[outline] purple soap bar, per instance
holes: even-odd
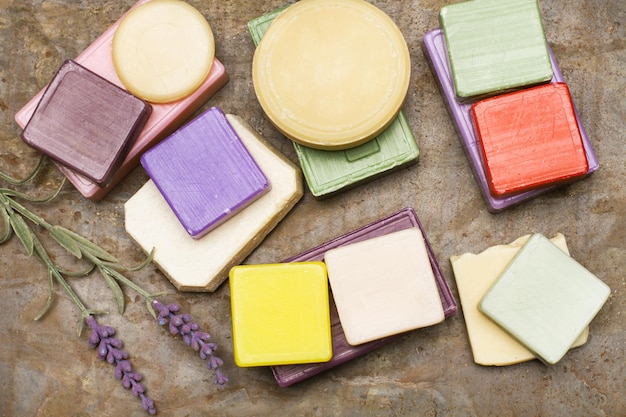
[[[392,336],[353,346],[348,343],[341,325],[335,304],[331,296],[330,301],[330,313],[333,357],[329,362],[306,364],[273,366],[272,370],[275,378],[280,386],[285,387],[301,381],[389,343],[400,335]],[[406,208],[396,213],[334,239],[322,245],[318,246],[286,260],[283,262],[322,261],[326,252],[331,249],[414,227],[418,227],[425,237],[425,234],[413,208]],[[441,271],[428,240],[424,238],[431,266],[435,277],[446,319],[456,313],[457,305]]]
[[[151,106],[82,66],[71,60],[67,60],[62,65],[44,93],[30,120],[22,133],[23,141],[61,164],[78,172],[100,185],[106,185],[122,162],[132,144],[146,122],[151,112]]]
[[[462,104],[457,100],[452,79],[444,37],[441,29],[436,29],[426,34],[424,38],[425,54],[445,99],[456,129],[477,181],[482,195],[489,211],[495,213],[533,198],[555,188],[559,185],[551,185],[515,194],[497,197],[491,195],[481,155],[480,145],[474,129],[470,110],[473,103]],[[598,169],[599,163],[590,141],[574,107],[575,116],[579,127],[588,164],[587,176]],[[553,77],[550,83],[564,82],[563,76],[553,53],[548,44],[548,50],[553,70]]]
[[[194,238],[199,238],[247,206],[270,189],[269,182],[220,109],[211,108],[206,111],[147,152],[141,158],[141,163],[189,235]]]

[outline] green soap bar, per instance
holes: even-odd
[[[451,68],[457,96],[462,99],[491,94],[549,81],[553,75],[537,0],[469,0],[464,2],[448,5],[440,10],[440,22],[445,36]]]
[[[417,160],[419,155],[419,149],[405,113],[401,110],[389,127],[375,138],[361,145],[346,150],[330,151],[311,148],[293,142],[308,186],[314,197],[319,198],[326,197],[341,190],[349,188],[373,179]],[[248,28],[254,43],[258,45],[261,39],[273,20],[285,9],[288,5],[247,22]]]
[[[248,28],[251,36],[256,47],[260,43],[261,39],[268,28],[274,19],[285,9],[290,6],[287,5],[268,13],[251,20],[248,23]]]
[[[480,302],[479,309],[486,315],[523,344],[545,363],[554,364],[560,360],[599,311],[610,295],[610,288],[594,275],[540,234],[534,234],[511,261]]]
[[[327,151],[310,148],[294,143],[303,173],[311,193],[317,198],[324,197],[343,189],[374,179],[378,176],[417,160],[420,152],[404,111],[400,111],[397,117],[388,128],[375,138],[364,144],[347,150],[337,151]]]

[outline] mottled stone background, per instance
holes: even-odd
[[[325,416],[548,416],[626,416],[626,291],[625,170],[624,153],[626,108],[626,4],[623,0],[539,0],[545,29],[601,164],[594,176],[494,216],[487,212],[440,95],[420,49],[423,35],[438,26],[438,10],[447,2],[435,0],[374,0],[400,27],[409,46],[412,62],[411,84],[405,108],[421,149],[420,163],[324,201],[315,201],[308,191],[294,209],[248,258],[245,263],[276,262],[407,206],[415,208],[456,297],[449,256],[482,250],[535,231],[550,236],[560,231],[566,236],[572,256],[612,287],[612,296],[592,323],[589,343],[571,352],[554,367],[535,361],[503,368],[480,367],[473,363],[462,312],[438,326],[409,333],[394,343],[291,388],[278,388],[268,368],[239,369],[233,362],[228,285],[211,294],[178,293],[153,266],[129,276],[151,292],[168,291],[167,300],[178,302],[211,332],[225,362],[224,369],[232,382],[223,389],[217,388],[200,358],[180,341],[167,335],[150,317],[140,296],[126,289],[127,309],[122,317],[116,311],[114,297],[98,275],[71,281],[89,307],[111,312],[99,320],[114,325],[162,416],[251,416],[282,415]],[[78,311],[59,289],[51,311],[38,323],[32,319],[47,301],[47,270],[36,260],[28,257],[16,237],[0,247],[0,416],[142,416],[141,404],[114,378],[112,366],[97,360],[84,335],[76,337]],[[49,81],[63,60],[74,57],[132,5],[133,0],[0,0],[0,170],[21,177],[36,164],[37,154],[20,141],[20,130],[13,120],[15,112]],[[190,0],[210,21],[216,38],[217,52],[232,80],[206,104],[243,117],[292,161],[297,161],[291,144],[273,128],[256,101],[250,74],[254,47],[245,26],[250,19],[283,5],[285,1]],[[144,257],[124,230],[123,204],[148,178],[139,167],[99,204],[86,200],[68,183],[56,201],[42,206],[28,204],[36,213],[89,237],[130,266]],[[62,175],[49,164],[33,184],[19,189],[40,197],[56,187]],[[72,258],[53,248],[59,263],[75,268]]]

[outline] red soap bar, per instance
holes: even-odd
[[[554,83],[482,100],[473,105],[471,111],[477,134],[479,139],[491,193],[495,196],[507,195],[551,184],[562,183],[579,179],[588,173],[588,163],[568,87],[565,83]]]

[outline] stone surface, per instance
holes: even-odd
[[[426,32],[438,27],[438,11],[446,2],[437,0],[371,1],[394,19],[408,42],[412,63],[412,77],[404,108],[422,152],[418,164],[319,202],[307,190],[302,200],[246,260],[247,264],[278,262],[407,206],[414,207],[455,296],[456,288],[448,258],[455,253],[476,252],[534,231],[549,236],[563,232],[573,257],[612,288],[611,296],[591,325],[589,342],[567,354],[555,368],[535,361],[498,369],[474,365],[461,310],[440,325],[411,332],[386,346],[294,386],[279,389],[269,368],[238,368],[233,361],[229,290],[224,284],[213,294],[180,293],[154,266],[128,276],[151,292],[168,291],[164,299],[177,302],[214,336],[230,382],[223,390],[212,384],[213,377],[196,353],[158,326],[137,294],[125,288],[127,309],[120,317],[107,285],[96,275],[71,281],[89,307],[110,312],[99,320],[115,327],[162,416],[250,416],[261,415],[346,416],[392,415],[487,416],[540,415],[608,416],[625,415],[626,297],[626,233],[623,226],[626,215],[625,165],[622,154],[626,115],[626,7],[622,0],[540,1],[546,36],[555,53],[585,127],[600,161],[600,168],[591,177],[495,215],[488,213],[433,77],[422,54],[420,42]],[[7,416],[108,415],[144,416],[140,403],[114,378],[112,366],[100,361],[87,344],[87,335],[76,336],[77,311],[59,288],[51,311],[38,322],[32,320],[47,301],[46,268],[27,256],[16,237],[0,246],[0,325],[3,337],[0,347],[0,414]],[[36,164],[37,155],[22,142],[13,114],[49,81],[64,60],[75,56],[132,5],[133,1],[0,0],[0,170],[22,177]],[[209,20],[216,38],[216,56],[226,65],[231,81],[201,109],[217,106],[246,120],[294,163],[298,161],[291,143],[272,126],[256,100],[250,76],[254,45],[246,28],[247,21],[286,4],[281,0],[261,2],[190,0]],[[140,262],[143,254],[124,231],[123,204],[149,178],[139,167],[98,204],[86,199],[67,184],[57,200],[44,206],[24,203],[53,223],[61,224],[94,240],[129,266]],[[49,163],[35,183],[18,189],[41,197],[56,186],[63,176]],[[42,232],[43,242],[57,254],[56,261],[69,268],[81,269]]]

